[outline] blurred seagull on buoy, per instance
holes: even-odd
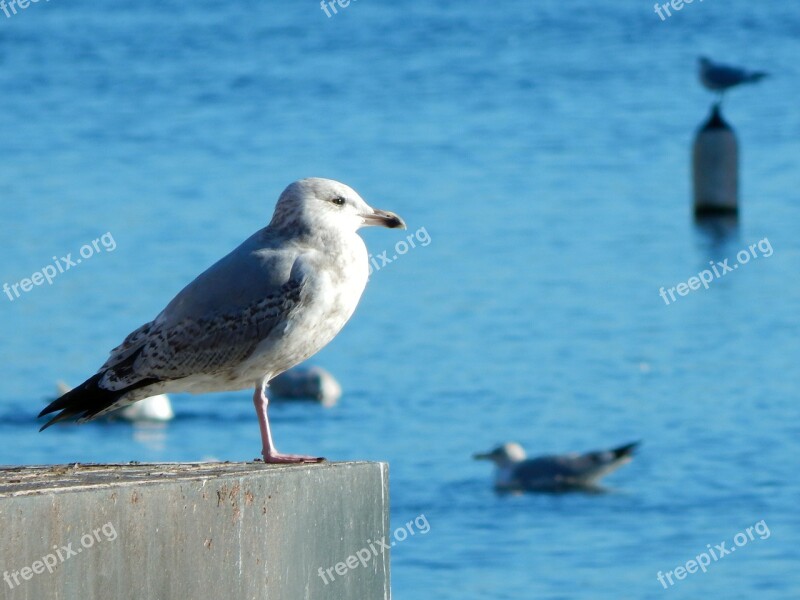
[[[733,87],[746,83],[755,83],[768,76],[767,72],[755,71],[750,71],[742,68],[716,63],[706,57],[699,57],[699,78],[704,87],[711,91],[718,93],[721,99],[724,92]]]
[[[527,459],[525,451],[519,443],[509,442],[486,453],[475,454],[473,458],[477,460],[491,460],[495,465],[495,489],[506,491],[544,491],[597,490],[597,480],[631,461],[634,450],[641,442],[634,442],[613,449],[589,452],[582,454],[548,455]]]
[[[174,414],[169,397],[165,394],[160,395],[152,396],[134,404],[125,407],[112,415],[110,418],[120,418],[127,421],[134,422],[165,422],[174,419]],[[58,393],[60,397],[67,393],[72,389],[65,383],[60,380],[57,384]]]

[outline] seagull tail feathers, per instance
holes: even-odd
[[[105,373],[100,372],[88,379],[80,385],[64,394],[44,408],[38,416],[41,417],[58,411],[62,411],[41,427],[40,432],[59,422],[73,419],[83,421],[90,420],[119,401],[122,396],[134,390],[157,382],[157,379],[146,379],[119,390],[109,390],[100,386],[100,381]]]
[[[637,447],[641,444],[641,441],[637,441],[619,447],[611,450],[614,455],[615,459],[620,459],[632,456]]]
[[[769,73],[761,71],[757,72],[752,72],[749,76],[747,81],[755,83],[765,78],[769,77]]]

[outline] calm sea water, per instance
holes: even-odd
[[[792,2],[709,1],[691,4],[662,22],[647,1],[428,2],[361,0],[328,19],[315,1],[252,3],[166,0],[114,3],[52,1],[0,19],[0,283],[13,284],[109,232],[116,244],[13,301],[0,294],[0,464],[127,461],[250,460],[260,447],[249,392],[175,397],[176,420],[163,430],[104,423],[36,432],[35,416],[60,378],[76,384],[96,369],[123,335],[154,316],[185,283],[268,220],[278,193],[294,178],[324,175],[351,183],[371,204],[401,213],[413,233],[423,227],[431,239],[375,272],[353,321],[314,361],[335,373],[346,391],[338,407],[327,410],[311,404],[278,404],[271,409],[280,448],[346,459],[384,460],[391,464],[392,518],[397,526],[424,513],[431,527],[393,549],[393,597],[452,599],[693,598],[790,598],[798,595],[800,423],[798,374],[800,89],[800,9]],[[735,231],[700,230],[690,222],[689,151],[694,129],[705,118],[711,98],[695,80],[695,58],[699,53],[772,71],[773,78],[728,96],[725,113],[737,130],[742,149],[742,220]],[[492,492],[488,467],[470,460],[471,453],[513,438],[536,452],[582,450],[643,439],[639,458],[607,480],[611,492],[602,495],[498,496]],[[773,251],[667,306],[657,293],[765,238]],[[762,520],[771,531],[665,591],[655,578]],[[364,232],[372,253],[392,255],[402,233],[384,230]]]

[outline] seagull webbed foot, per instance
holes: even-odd
[[[269,451],[262,451],[263,461],[266,464],[292,464],[315,463],[325,462],[325,457],[315,457],[306,455],[290,454],[284,454],[273,450]]]

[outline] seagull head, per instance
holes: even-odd
[[[363,226],[380,226],[390,228],[406,228],[404,221],[395,213],[373,208],[366,203],[357,192],[350,187],[338,181],[320,178],[307,178],[296,181],[288,186],[280,196],[270,226],[275,228],[302,229],[317,231],[333,230],[347,232],[354,232]]]
[[[509,442],[495,448],[489,452],[485,453],[478,453],[473,455],[474,460],[489,460],[499,467],[505,466],[525,460],[526,454],[521,445],[515,442]]]

